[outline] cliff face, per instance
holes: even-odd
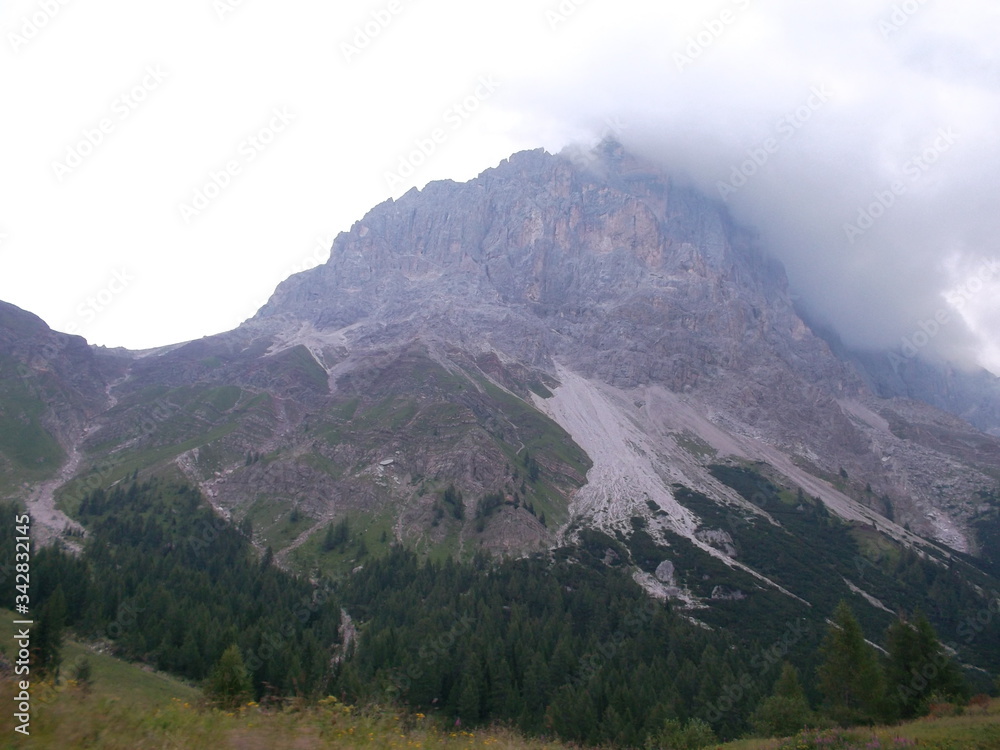
[[[754,251],[751,237],[730,225],[722,209],[692,192],[672,186],[666,176],[607,145],[601,174],[582,172],[568,160],[538,151],[518,154],[469,184],[435,183],[377,207],[336,241],[328,264],[285,281],[257,317],[258,322],[290,315],[325,330],[352,327],[354,340],[390,340],[395,331],[404,338],[416,331],[475,337],[483,348],[495,346],[526,362],[550,368],[554,357],[564,357],[604,380],[625,387],[660,381],[677,390],[694,387],[720,369],[745,366],[747,358],[788,360],[825,354],[827,370],[839,365],[807,331],[791,309],[782,272]]]
[[[703,391],[721,397],[747,421],[780,424],[793,435],[803,421],[811,432],[821,420],[844,432],[829,397],[864,393],[863,382],[814,336],[793,311],[782,269],[761,256],[748,233],[731,225],[723,209],[609,145],[605,147],[601,173],[584,173],[568,160],[539,151],[519,154],[469,184],[436,183],[378,207],[336,241],[329,263],[283,282],[255,320],[262,323],[291,317],[322,330],[342,330],[358,346],[392,345],[416,335],[439,338],[481,350],[496,349],[517,360],[552,372],[555,360],[611,385],[627,388],[656,383],[676,392]]]
[[[840,516],[918,544],[911,531],[968,552],[979,552],[976,524],[994,510],[981,502],[1000,476],[1000,441],[927,404],[902,398],[811,330],[792,307],[784,272],[720,206],[607,142],[585,169],[572,159],[539,150],[517,154],[468,183],[437,182],[376,207],[335,241],[328,263],[285,280],[257,315],[232,332],[130,358],[106,411],[92,419],[81,450],[95,462],[109,462],[108,479],[126,465],[182,470],[226,513],[262,524],[266,541],[291,553],[343,514],[367,513],[386,538],[425,540],[456,551],[484,547],[500,552],[550,546],[585,524],[629,532],[634,517],[646,518],[652,532],[681,534],[707,554],[728,556],[720,535],[677,500],[679,484],[725,505],[746,503],[713,475],[712,464],[763,462],[779,481],[815,497]]]

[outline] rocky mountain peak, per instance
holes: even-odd
[[[679,498],[699,498],[758,514],[718,478],[728,466],[766,466],[776,482],[797,489],[848,522],[882,530],[901,544],[923,544],[916,534],[970,553],[984,550],[977,524],[994,522],[984,503],[1000,474],[1000,441],[922,402],[885,396],[880,382],[808,326],[793,306],[785,274],[749,230],[737,225],[722,206],[609,140],[590,153],[521,151],[466,183],[439,181],[378,205],[335,240],[328,263],[286,279],[259,313],[234,331],[129,358],[128,371],[106,386],[113,407],[88,426],[78,454],[124,466],[165,463],[199,485],[223,514],[262,522],[289,555],[332,519],[363,512],[391,520],[380,540],[397,539],[508,551],[551,546],[586,525],[628,535],[639,518],[660,541],[679,535],[710,556],[733,557],[733,530],[712,528]],[[277,508],[295,506],[296,520],[288,527]]]
[[[708,364],[725,364],[747,341],[775,339],[804,343],[809,337],[790,304],[786,280],[780,266],[764,259],[750,233],[733,225],[723,207],[674,182],[653,165],[640,161],[614,143],[604,143],[589,162],[538,150],[518,153],[468,183],[436,182],[378,206],[335,241],[328,263],[284,281],[256,318],[260,321],[287,315],[325,330],[356,326],[351,335],[360,336],[375,323],[381,333],[387,328],[443,330],[469,326],[494,346],[543,365],[551,356],[575,356],[622,384],[663,378],[663,354],[670,349],[667,359],[694,353],[680,339],[700,338],[699,350],[712,350]],[[630,318],[648,356],[623,372],[606,371],[622,339],[609,322],[617,317]],[[519,325],[501,324],[516,315]],[[713,328],[720,340],[709,341]]]

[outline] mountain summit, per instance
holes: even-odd
[[[904,398],[858,358],[833,349],[796,312],[783,270],[724,208],[609,141],[584,158],[538,150],[518,153],[468,183],[435,182],[377,206],[335,241],[328,263],[286,279],[259,313],[234,331],[144,353],[93,351],[104,386],[84,405],[55,393],[39,398],[48,410],[75,408],[74,427],[57,436],[65,454],[81,459],[60,474],[56,499],[71,516],[84,488],[107,485],[133,472],[173,472],[197,484],[220,514],[253,527],[256,538],[289,564],[309,567],[325,560],[324,536],[335,521],[361,525],[367,552],[398,541],[432,554],[465,555],[482,548],[503,555],[550,549],[594,531],[623,539],[639,534],[655,546],[683,545],[767,588],[802,598],[742,555],[739,535],[746,524],[785,525],[743,481],[750,475],[782,492],[792,508],[824,515],[943,560],[961,553],[995,566],[1000,440],[923,401]],[[662,554],[636,563],[636,575],[651,592],[695,604],[707,595]],[[6,347],[11,367],[27,361],[21,349]],[[38,393],[40,370],[25,380]]]

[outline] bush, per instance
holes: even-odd
[[[980,693],[971,697],[968,702],[968,708],[974,710],[978,713],[987,713],[991,702],[990,696],[984,693]]]
[[[800,731],[807,726],[816,726],[816,717],[805,702],[781,696],[771,696],[762,701],[751,717],[750,721],[755,735],[765,737],[790,735]]]
[[[71,679],[76,683],[79,688],[85,692],[89,692],[93,685],[92,667],[88,657],[82,656],[76,660],[71,670]]]
[[[700,719],[693,719],[683,725],[678,720],[668,719],[657,734],[650,736],[646,743],[646,750],[696,750],[716,743],[717,739],[711,727],[705,722]]]
[[[938,718],[955,716],[963,714],[962,707],[950,702],[944,701],[932,701],[929,705],[927,715],[931,718]]]

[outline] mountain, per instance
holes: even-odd
[[[515,555],[583,544],[611,564],[626,564],[647,591],[676,603],[706,622],[731,623],[773,607],[812,607],[827,616],[838,597],[852,598],[876,617],[918,601],[937,608],[936,623],[957,634],[962,610],[982,608],[1000,570],[1000,439],[983,431],[996,424],[995,383],[948,390],[938,386],[941,369],[911,365],[898,380],[876,361],[849,356],[811,328],[796,311],[783,270],[726,209],[608,141],[585,161],[540,150],[518,153],[468,183],[435,182],[377,206],[335,241],[328,263],[284,280],[258,314],[231,332],[145,352],[103,351],[48,330],[38,319],[6,305],[0,324],[5,416],[29,425],[40,446],[29,455],[9,442],[0,445],[6,494],[22,496],[32,480],[73,517],[85,492],[137,475],[163,474],[195,484],[221,515],[252,528],[255,543],[292,568],[345,572],[398,542],[431,556],[470,558],[477,550]],[[894,584],[900,564],[915,572],[927,564],[956,577],[929,594],[922,583]],[[326,541],[343,519],[364,543],[348,554]],[[32,365],[32,346],[61,341],[50,366]],[[32,368],[26,387],[12,373]]]
[[[851,352],[849,356],[859,369],[872,391],[883,398],[905,398],[926,403],[958,416],[983,431],[995,436],[1000,436],[1000,378],[985,370],[966,371],[943,363],[936,363],[913,357],[906,358],[894,353],[862,351]]]

